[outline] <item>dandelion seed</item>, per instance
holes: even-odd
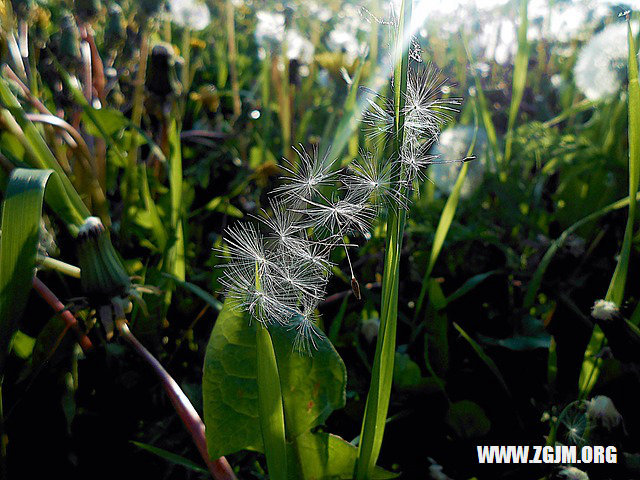
[[[441,126],[450,121],[462,101],[458,98],[441,98],[442,90],[446,83],[446,79],[439,80],[439,71],[429,65],[423,68],[413,69],[407,74],[407,89],[404,109],[405,117],[404,129],[406,137],[411,140],[416,139],[428,139],[432,142],[437,140]]]
[[[268,216],[263,209],[263,215],[257,219],[266,226],[270,231],[266,238],[275,241],[280,248],[287,250],[296,250],[303,247],[303,244],[308,241],[298,235],[303,228],[299,223],[301,215],[286,206],[280,200],[274,200],[271,202],[272,216]]]
[[[363,203],[361,198],[357,199],[349,195],[343,199],[335,200],[328,204],[324,204],[309,200],[308,203],[310,206],[306,211],[309,220],[307,226],[320,229],[325,229],[335,235],[345,235],[351,233],[359,233],[364,235],[368,230],[375,216],[373,208],[369,204]]]
[[[304,201],[312,198],[319,193],[319,188],[331,185],[338,173],[332,170],[335,160],[329,161],[327,156],[319,158],[317,146],[310,155],[301,145],[299,149],[294,149],[299,158],[298,166],[297,167],[287,160],[288,165],[280,167],[290,175],[285,177],[281,177],[285,183],[273,190],[273,193],[280,197],[287,203],[299,203],[301,199]]]
[[[596,301],[593,306],[591,312],[592,317],[598,320],[611,321],[619,315],[619,309],[617,305],[613,302],[600,299]]]
[[[360,159],[352,162],[349,166],[348,174],[341,175],[340,179],[349,193],[354,198],[364,198],[376,206],[400,206],[407,209],[407,199],[398,188],[399,175],[397,166],[388,158],[379,160],[377,156],[368,151],[360,150]]]
[[[315,311],[317,307],[317,303],[310,301],[305,301],[301,311],[294,318],[292,328],[295,328],[296,334],[293,344],[294,350],[302,354],[311,355],[312,351],[318,349],[316,339],[321,339],[321,334],[317,328],[315,322]]]
[[[263,274],[271,264],[266,251],[263,237],[254,225],[248,223],[240,222],[226,229],[226,240],[228,247],[228,254],[230,258],[229,266],[248,267],[253,268],[257,265],[259,273]],[[221,250],[222,256],[226,256],[227,251]]]
[[[220,281],[226,288],[226,297],[235,300],[235,308],[247,311],[252,317],[265,325],[276,322],[282,322],[291,316],[292,308],[279,299],[276,290],[272,289],[273,283],[272,277],[268,274],[257,276],[256,270],[246,266],[238,266],[234,265],[227,270],[225,275]]]

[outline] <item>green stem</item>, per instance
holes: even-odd
[[[286,480],[287,476],[286,441],[283,405],[279,375],[272,339],[267,328],[259,324],[256,330],[257,360],[257,372],[259,415],[261,429],[270,480]]]
[[[356,479],[361,480],[371,478],[381,447],[390,399],[393,375],[396,339],[398,303],[399,268],[406,214],[404,209],[398,207],[390,209],[387,224],[387,236],[382,288],[380,327],[373,364],[371,385],[367,399],[361,433],[361,441],[358,447],[358,458],[356,466]],[[410,25],[412,0],[403,0],[400,12],[396,44],[396,64],[394,72],[394,103],[395,107],[394,154],[398,159],[404,139],[404,105],[407,82],[408,59],[406,49],[410,35],[406,34]],[[406,186],[399,186],[405,191]]]

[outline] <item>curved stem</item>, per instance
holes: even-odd
[[[211,460],[209,456],[206,443],[204,423],[187,397],[175,381],[152,354],[142,345],[132,333],[123,319],[116,322],[121,336],[152,369],[159,379],[172,404],[192,438],[199,452],[215,480],[238,480],[225,457],[221,457],[216,460]]]

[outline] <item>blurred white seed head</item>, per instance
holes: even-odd
[[[170,0],[169,5],[171,19],[175,24],[192,29],[197,31],[202,30],[210,24],[210,10],[204,2],[197,0]]]
[[[628,52],[627,39],[627,25],[623,21],[608,26],[592,37],[580,51],[573,72],[576,85],[589,100],[601,100],[616,94],[620,89],[626,77],[626,69]],[[637,33],[637,22],[634,29]]]
[[[612,320],[617,317],[619,313],[619,309],[617,305],[613,302],[600,299],[595,302],[593,306],[591,311],[591,315],[598,320],[603,320],[607,321]]]
[[[612,400],[608,396],[600,395],[592,398],[587,404],[586,416],[590,420],[610,431],[621,424],[622,420],[622,416],[617,410]]]

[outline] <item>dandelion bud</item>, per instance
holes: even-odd
[[[65,67],[72,68],[78,65],[81,56],[79,46],[79,39],[80,37],[76,22],[72,14],[67,11],[62,18],[60,26],[60,58]]]
[[[602,426],[609,431],[621,424],[622,420],[622,417],[615,407],[611,399],[606,396],[601,395],[593,397],[589,402],[588,401],[586,414],[588,419]]]
[[[33,6],[33,0],[11,0],[12,9],[14,13],[18,19],[23,20],[27,18]]]
[[[121,7],[117,4],[114,3],[109,6],[107,14],[107,20],[104,33],[105,47],[110,51],[117,50],[126,39],[126,33],[123,13]]]
[[[175,68],[175,60],[173,48],[170,44],[164,43],[158,43],[152,49],[149,62],[149,66],[146,78],[146,86],[149,92],[157,96],[162,100],[166,100],[169,95],[179,95],[181,91],[181,86],[177,79]]]
[[[96,18],[99,14],[102,8],[100,0],[75,0],[76,13],[80,19],[84,22],[89,22]]]
[[[84,291],[87,295],[106,302],[114,297],[124,297],[128,296],[131,285],[130,279],[120,261],[111,242],[109,234],[98,217],[88,217],[80,229],[78,235],[78,259],[81,270],[81,284]]]

